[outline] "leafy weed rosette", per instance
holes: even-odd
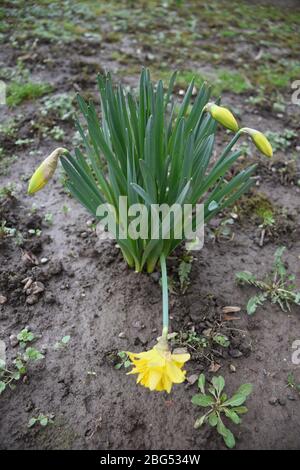
[[[207,84],[203,84],[196,97],[193,96],[194,81],[191,82],[180,104],[175,102],[173,90],[177,73],[172,74],[167,90],[161,80],[155,85],[151,82],[149,70],[142,69],[137,97],[120,86],[114,87],[110,75],[97,77],[101,108],[100,115],[92,101],[88,103],[79,95],[78,103],[85,125],[76,119],[76,126],[82,139],[82,147],[76,149],[72,155],[66,148],[57,148],[37,168],[30,180],[28,190],[29,194],[33,194],[43,188],[52,177],[60,160],[66,176],[66,185],[71,193],[100,223],[104,216],[99,214],[98,207],[107,204],[111,207],[116,229],[114,236],[128,265],[138,272],[145,270],[150,273],[159,265],[162,279],[162,335],[151,350],[138,353],[127,352],[134,368],[128,374],[137,374],[137,383],[152,390],[171,392],[173,384],[184,382],[186,373],[182,368],[190,358],[189,354],[171,354],[168,343],[169,325],[168,284],[166,259],[175,248],[186,239],[183,233],[179,239],[172,230],[166,239],[161,230],[164,220],[159,218],[159,236],[152,238],[151,217],[147,222],[147,236],[142,239],[129,236],[120,236],[121,230],[128,229],[129,219],[124,224],[119,204],[120,198],[127,197],[128,206],[141,203],[147,207],[166,204],[171,209],[174,203],[182,207],[186,204],[195,205],[200,202],[204,208],[202,224],[207,222],[219,212],[232,204],[252,186],[256,165],[252,164],[231,176],[230,170],[243,152],[235,148],[238,140],[244,135],[248,135],[259,150],[268,157],[272,157],[272,147],[264,134],[257,130],[246,127],[240,128],[233,114],[226,108],[210,101],[211,89]],[[212,161],[216,131],[218,123],[235,133],[216,161]],[[192,228],[197,229],[197,218],[192,215]]]

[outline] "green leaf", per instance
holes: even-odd
[[[203,416],[197,419],[194,424],[194,428],[197,429],[201,427],[205,422],[207,417],[205,416],[207,415],[203,415]]]
[[[244,414],[248,412],[248,411],[247,407],[243,406],[239,406],[241,407],[233,407],[232,410],[233,411],[236,413],[240,414]]]
[[[199,376],[198,381],[198,387],[203,395],[204,393],[205,395],[205,376],[202,372]]]
[[[225,384],[225,381],[223,377],[221,376],[217,376],[219,377],[213,377],[212,379],[212,383],[217,392],[217,393],[219,397],[221,393],[224,388]]]
[[[215,427],[217,425],[218,421],[218,417],[216,413],[217,412],[214,412],[210,414],[208,419],[209,423],[212,427]]]
[[[61,341],[63,344],[66,344],[70,341],[71,337],[70,335],[67,335],[63,337]]]
[[[241,283],[247,283],[251,282],[256,281],[256,277],[249,272],[247,271],[240,271],[242,272],[237,272],[235,276],[237,281]]]
[[[233,434],[228,428],[224,437],[223,435],[223,438],[226,445],[229,449],[231,449],[235,447],[235,439]]]
[[[39,352],[39,351],[34,348],[30,347],[28,347],[25,352],[26,361],[27,360],[38,360],[44,358],[44,355]]]
[[[236,393],[238,394],[234,394],[230,399],[226,400],[223,404],[225,406],[238,406],[242,404],[246,401],[247,398],[248,397],[243,394],[242,394]]]
[[[44,416],[40,418],[39,421],[42,427],[43,425],[43,427],[47,426],[48,422],[48,418],[45,416]]]
[[[224,409],[225,414],[232,422],[236,424],[240,424],[241,420],[237,413],[232,410],[226,409]]]
[[[250,395],[253,389],[253,385],[249,383],[244,383],[246,384],[242,384],[237,391],[238,394],[241,394],[247,397],[249,395]]]
[[[231,431],[227,428],[225,426],[220,418],[219,419],[217,425],[217,429],[219,434],[222,435],[223,438],[225,443],[228,448],[233,448],[235,445],[235,439]]]
[[[33,417],[29,419],[28,423],[28,427],[30,428],[34,426],[37,421],[37,419]]]
[[[2,359],[0,359],[0,370],[4,369],[6,366],[6,362]]]
[[[6,384],[2,381],[0,381],[0,394],[3,393],[6,388]]]
[[[205,407],[213,405],[215,402],[215,401],[212,396],[201,394],[197,394],[192,397],[192,404],[200,406]]]
[[[254,314],[258,306],[263,304],[263,303],[266,299],[267,295],[263,293],[252,297],[249,299],[246,307],[247,313],[250,315]]]

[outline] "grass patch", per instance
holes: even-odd
[[[17,82],[13,82],[8,86],[7,93],[7,106],[16,106],[27,100],[34,100],[52,91],[53,87],[49,84],[45,84],[29,82],[25,83],[25,84]]]

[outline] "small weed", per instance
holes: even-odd
[[[292,372],[288,374],[287,381],[287,386],[295,390],[300,394],[300,383],[296,383],[296,381],[293,373]]]
[[[26,328],[25,327],[17,336],[18,341],[19,339],[19,344],[21,348],[24,348],[26,345],[26,343],[31,342],[35,339],[35,337],[34,333],[33,333]]]
[[[11,368],[7,368],[6,362],[0,358],[0,394],[4,392],[8,386],[13,391],[16,386],[15,382],[18,382],[27,372],[27,366],[30,362],[34,362],[44,358],[44,355],[39,352],[38,350],[31,346],[29,346],[25,349],[27,344],[35,339],[35,335],[27,329],[25,327],[17,336],[20,342],[20,347],[26,350],[22,352],[18,352],[17,356],[14,360]]]
[[[65,214],[63,215],[67,215],[71,210],[70,207],[66,206],[68,205],[63,205],[62,210],[62,212]]]
[[[251,285],[263,291],[257,295],[250,298],[247,304],[247,313],[250,315],[254,314],[258,306],[263,304],[268,299],[275,304],[277,303],[283,311],[290,310],[290,302],[300,306],[300,292],[295,291],[295,286],[293,282],[296,277],[288,274],[282,261],[282,257],[285,247],[281,247],[276,250],[274,257],[274,263],[272,272],[263,281],[257,280],[255,276],[249,272],[245,271],[236,273],[236,279],[238,283],[243,285],[246,284]]]
[[[27,100],[34,100],[52,91],[51,85],[47,84],[36,83],[30,82],[22,83],[16,82],[12,82],[7,88],[7,106],[16,106]]]
[[[30,229],[28,230],[28,234],[32,236],[40,237],[42,233],[42,230],[37,228],[38,229]]]
[[[216,427],[218,433],[222,436],[225,443],[228,448],[233,448],[235,445],[235,439],[233,434],[224,424],[222,418],[223,416],[228,418],[235,424],[240,424],[241,420],[240,415],[245,413],[249,410],[244,406],[242,406],[252,391],[252,384],[245,384],[241,385],[234,395],[229,399],[226,393],[222,393],[225,386],[225,379],[221,376],[213,377],[208,388],[208,394],[206,394],[205,387],[205,374],[200,374],[198,381],[198,386],[201,393],[197,394],[192,397],[192,403],[197,406],[204,407],[210,409],[205,414],[197,419],[194,425],[195,430],[199,428],[204,424],[207,423],[212,427]]]
[[[65,349],[70,341],[71,337],[70,335],[65,335],[61,340],[57,341],[54,345],[54,349],[58,350],[61,349]]]
[[[58,116],[60,120],[65,121],[73,117],[74,113],[74,109],[73,102],[74,98],[72,95],[65,93],[60,93],[62,94],[57,94],[53,96],[43,98],[42,102],[41,113],[42,116],[48,116],[49,114],[53,114],[53,117],[57,119]]]
[[[182,257],[181,261],[178,268],[178,273],[180,285],[180,289],[183,295],[186,292],[190,283],[190,275],[192,267],[193,257],[193,256],[188,254],[184,254]]]
[[[49,225],[52,225],[53,223],[53,214],[51,213],[46,213],[44,217],[44,221]]]
[[[123,366],[126,370],[126,368],[130,367],[131,363],[127,354],[125,351],[119,351],[117,354],[118,358],[120,358],[120,362],[119,362],[113,367],[118,370],[122,368]]]
[[[38,424],[43,427],[45,427],[49,424],[53,424],[54,423],[53,418],[54,420],[54,414],[40,414],[36,417],[33,417],[29,419],[27,427],[30,428]]]
[[[293,142],[297,136],[297,134],[294,130],[286,129],[285,129],[283,133],[271,132],[272,131],[266,132],[266,135],[270,142],[272,146],[274,152],[280,150],[284,151],[288,149],[288,148],[292,146]]]
[[[4,240],[6,238],[14,238],[16,245],[18,246],[22,245],[22,244],[24,240],[22,233],[15,228],[13,228],[7,227],[6,222],[7,221],[3,220],[0,225],[0,240]]]

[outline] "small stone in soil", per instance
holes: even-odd
[[[233,358],[238,358],[242,356],[243,356],[243,354],[240,350],[236,349],[233,349],[229,350],[229,355]]]
[[[32,294],[33,295],[29,295],[26,300],[26,303],[29,305],[33,305],[38,302],[38,297],[36,295]]]
[[[297,400],[296,399],[295,396],[294,396],[290,394],[288,395],[287,396],[288,400],[293,401]]]
[[[6,297],[2,295],[0,295],[0,304],[2,305],[6,303],[7,301],[7,297]]]
[[[190,376],[186,378],[188,379],[185,379],[189,382],[188,383],[192,385],[197,382],[198,378],[198,375],[197,374],[193,374]]]
[[[277,405],[278,403],[278,399],[275,397],[271,397],[269,400],[269,404],[273,405]]]
[[[286,405],[286,401],[284,399],[280,398],[278,400],[279,405],[284,406]]]
[[[120,332],[118,336],[118,337],[122,339],[126,338],[126,335],[124,331],[122,332]]]
[[[236,371],[236,367],[232,364],[229,365],[230,372],[235,373]]]
[[[52,304],[55,303],[56,300],[54,294],[50,291],[49,291],[45,293],[44,298],[44,302],[48,304]]]
[[[11,347],[16,347],[19,343],[19,342],[16,335],[12,334],[9,338],[9,340]]]
[[[44,257],[42,258],[41,258],[40,262],[42,263],[40,264],[45,264],[50,260],[48,258]]]

